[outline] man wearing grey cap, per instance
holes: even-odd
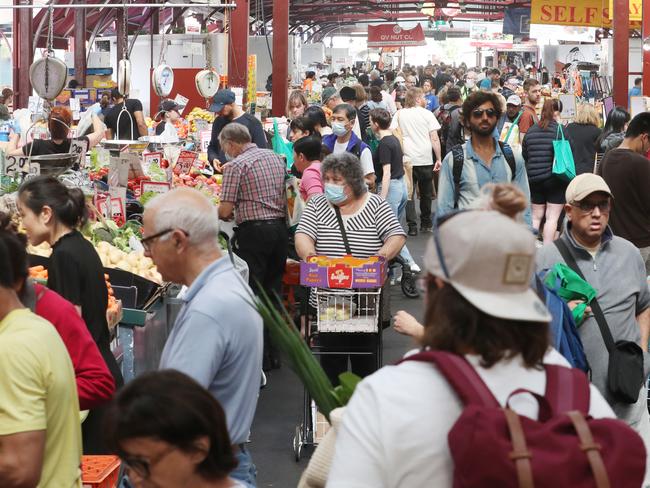
[[[650,335],[650,295],[646,278],[645,264],[637,248],[630,242],[620,237],[614,236],[608,224],[612,207],[615,203],[610,188],[601,177],[590,173],[586,173],[575,177],[567,187],[565,212],[567,217],[566,228],[559,240],[564,243],[586,280],[597,292],[596,300],[601,309],[614,341],[631,341],[639,345],[643,351],[643,377],[647,378],[650,371],[650,357],[647,352]],[[650,420],[647,407],[647,390],[645,384],[641,385],[638,398],[635,403],[627,403],[614,399],[608,385],[609,354],[595,316],[590,313],[578,330],[591,368],[591,379],[608,401],[619,418],[625,421],[640,434],[643,439],[648,453],[650,453]],[[565,263],[556,243],[546,245],[537,252],[537,270],[551,269],[557,263]],[[650,482],[650,478],[646,472],[646,487]],[[595,309],[592,301],[591,310]]]
[[[229,123],[234,121],[245,126],[249,131],[252,141],[258,148],[267,149],[267,140],[261,122],[251,114],[243,111],[241,107],[236,102],[236,97],[234,91],[227,89],[221,89],[214,95],[212,103],[209,110],[217,115],[213,125],[211,139],[208,148],[208,159],[218,171],[221,171],[221,166],[227,162],[226,156],[219,142],[219,135],[224,127]]]

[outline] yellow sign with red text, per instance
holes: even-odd
[[[564,0],[532,0],[531,7],[531,24],[544,24],[574,26],[608,27],[612,25],[611,15],[613,0],[573,0],[570,4]],[[640,26],[642,0],[630,0],[630,27]]]

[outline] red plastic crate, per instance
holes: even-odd
[[[120,464],[121,464],[119,457],[107,455],[84,455],[82,458],[82,482],[83,488],[116,488],[118,480]]]

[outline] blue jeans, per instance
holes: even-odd
[[[249,488],[256,488],[256,481],[257,469],[252,460],[250,452],[244,447],[237,449],[236,458],[238,462],[238,466],[230,473],[230,477],[244,484]]]
[[[391,179],[386,199],[387,202],[393,210],[397,218],[400,222],[404,215],[408,199],[408,195],[405,181],[403,176],[398,179]],[[400,252],[400,256],[408,263],[413,263],[414,260],[405,244]]]

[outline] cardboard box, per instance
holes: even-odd
[[[307,262],[300,262],[300,282],[302,286],[340,289],[363,288],[378,288],[383,285],[386,277],[387,268],[385,258],[377,256],[366,259],[360,259],[349,256],[338,258],[330,258],[323,256],[311,256]]]

